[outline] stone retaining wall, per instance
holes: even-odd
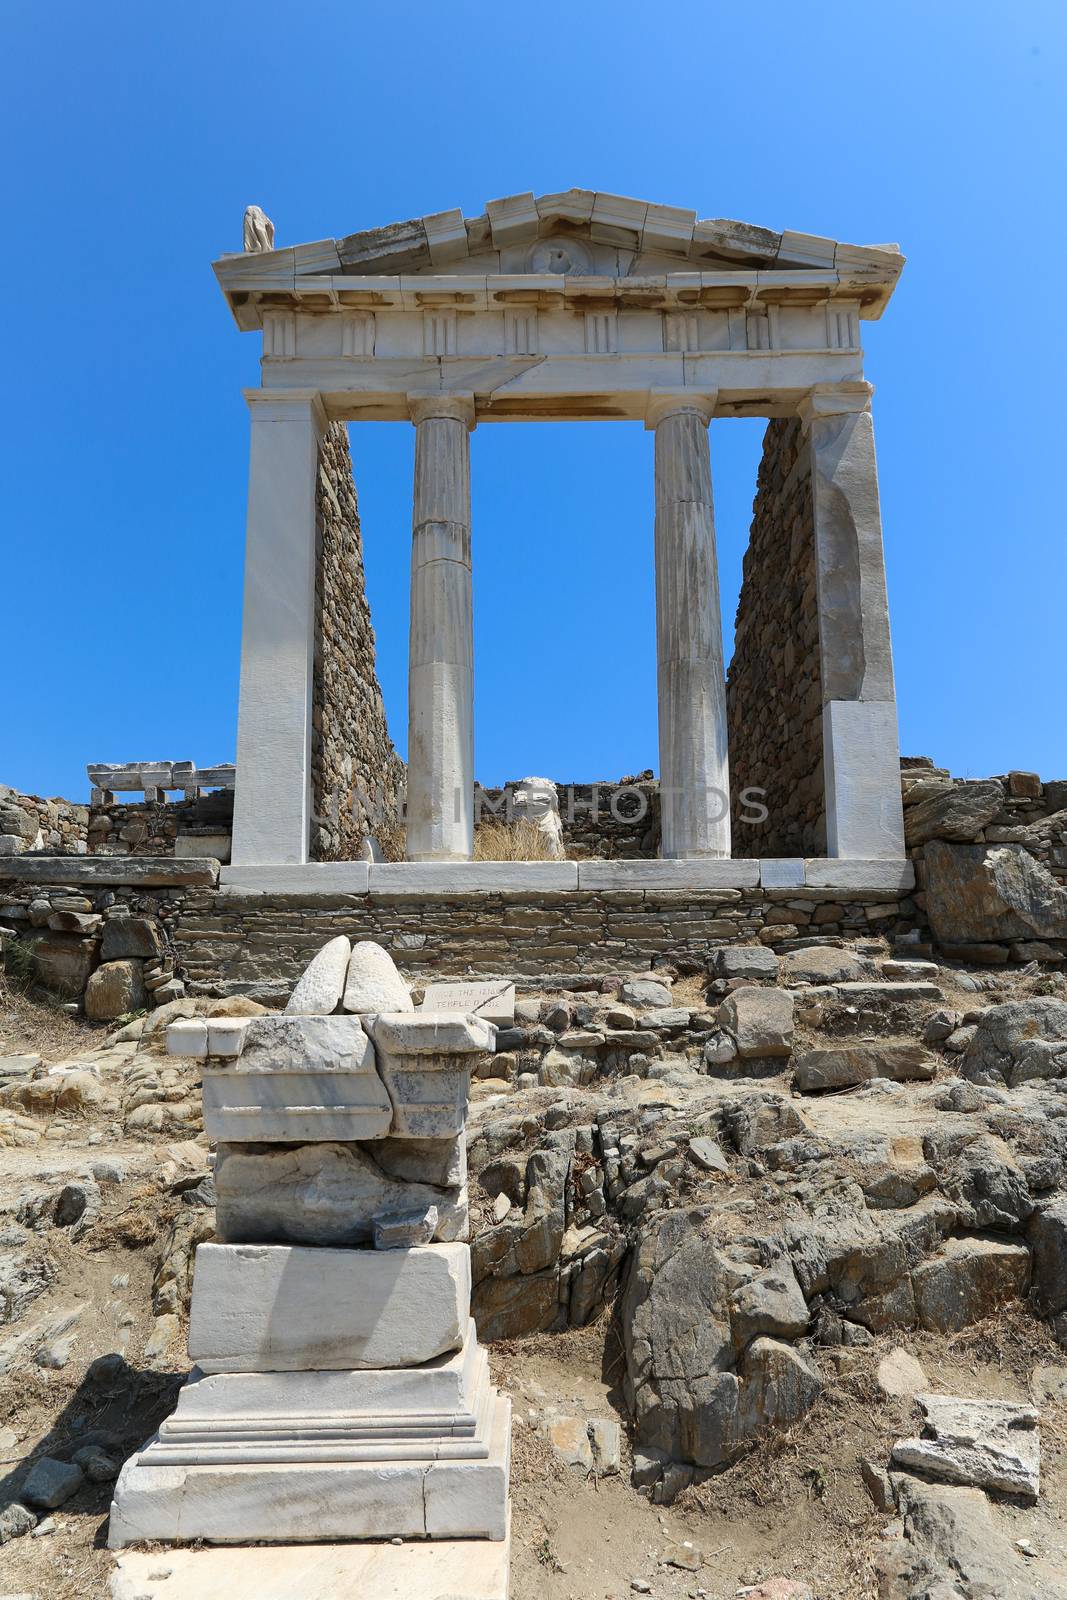
[[[726,679],[733,819],[733,855],[738,858],[816,856],[825,852],[821,714],[822,708],[810,452],[798,420],[770,420],[766,431],[736,619],[734,653]],[[766,791],[761,801],[769,813],[764,823],[745,821],[753,812],[742,805],[741,792],[754,786]]]
[[[366,834],[374,833],[391,859],[400,857],[398,801],[404,785],[404,767],[389,737],[382,694],[376,672],[375,639],[365,585],[361,530],[346,427],[338,422],[328,429],[321,446],[318,482],[316,640],[313,700],[312,772],[314,815],[311,843],[312,859],[326,861],[358,860]]]

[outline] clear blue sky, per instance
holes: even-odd
[[[209,269],[216,255],[239,247],[242,209],[256,201],[275,219],[279,243],[305,242],[455,206],[475,215],[494,196],[583,185],[859,243],[900,242],[910,261],[885,319],[863,326],[879,451],[903,745],[975,776],[1019,766],[1067,776],[1062,264],[1066,11],[1061,3],[901,0],[890,6],[768,0],[756,9],[713,1],[505,4],[498,0],[412,0],[404,6],[325,0],[306,10],[268,0],[150,5],[5,2],[2,80],[5,351],[3,520],[0,780],[40,793],[85,796],[84,762],[156,756],[218,761],[234,752],[248,424],[241,388],[258,382],[257,336],[237,333]],[[478,774],[485,783],[538,771],[566,780],[616,776],[656,763],[650,437],[635,423],[481,427],[473,436]],[[352,430],[371,596],[391,730],[403,751],[412,437],[407,425]],[[762,426],[722,420],[712,427],[724,613],[732,625]]]

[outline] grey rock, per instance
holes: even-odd
[[[106,1157],[94,1162],[91,1169],[94,1180],[101,1186],[115,1186],[125,1183],[128,1175],[128,1170],[126,1164],[115,1157]]]
[[[861,1475],[876,1510],[883,1513],[892,1513],[895,1509],[895,1497],[889,1473],[875,1461],[865,1457],[860,1460]]]
[[[429,1244],[433,1241],[438,1225],[438,1206],[430,1205],[381,1214],[373,1218],[373,1242],[376,1250],[389,1250]]]
[[[163,942],[158,925],[150,919],[133,916],[118,916],[112,913],[104,926],[101,948],[101,960],[106,963],[133,958],[150,959],[158,957],[163,952]]]
[[[808,1124],[785,1096],[762,1091],[725,1101],[722,1108],[724,1130],[741,1155],[751,1156],[794,1136],[810,1134]]]
[[[618,999],[624,1004],[642,1010],[671,1007],[672,1003],[671,990],[669,984],[656,978],[638,975],[626,978],[619,986]]]
[[[119,1464],[98,1445],[88,1445],[74,1451],[72,1459],[84,1472],[89,1481],[96,1483],[112,1482],[118,1476]]]
[[[758,1335],[769,1335],[785,1339],[800,1337],[807,1330],[809,1315],[807,1306],[789,1258],[782,1258],[737,1290],[731,1301],[730,1312],[735,1343],[741,1348]]]
[[[708,1066],[724,1065],[739,1058],[736,1040],[731,1035],[723,1031],[716,1031],[706,1042],[703,1049],[703,1059]]]
[[[1032,1250],[1033,1293],[1042,1314],[1052,1316],[1067,1311],[1067,1197],[1059,1196],[1040,1208],[1031,1218],[1028,1229],[1028,1240]]]
[[[911,1279],[919,1325],[938,1332],[955,1332],[992,1313],[1008,1301],[1024,1296],[1030,1281],[1030,1254],[1026,1246],[995,1238],[947,1238],[936,1254],[915,1268]]]
[[[741,1059],[788,1056],[792,1050],[794,1019],[793,995],[780,989],[751,987],[736,989],[719,1007],[718,1020],[735,1038]]]
[[[922,780],[911,788],[905,810],[905,841],[909,848],[937,839],[965,842],[973,842],[1004,805],[1004,788],[994,780],[956,783]]]
[[[891,1454],[896,1465],[913,1468],[941,1480],[1036,1500],[1040,1486],[1040,1439],[1037,1411],[1031,1407],[999,1401],[977,1400],[927,1393],[914,1397],[926,1421],[922,1436],[898,1441]]]
[[[862,980],[864,973],[863,963],[849,951],[829,946],[813,946],[808,948],[786,952],[781,959],[781,981],[787,984],[832,984]]]
[[[976,1084],[1015,1087],[1032,1080],[1067,1077],[1067,1001],[1038,997],[988,1007],[981,1014],[974,1034],[964,1053],[961,1068],[963,1076]]]
[[[761,945],[749,946],[724,946],[714,951],[711,960],[711,969],[717,977],[725,979],[751,979],[762,978],[773,980],[777,977],[779,969],[779,958],[773,951]]]
[[[959,1013],[951,1009],[943,1008],[932,1013],[924,1025],[923,1038],[927,1044],[943,1043],[959,1026],[961,1017]]]
[[[691,1158],[702,1170],[727,1174],[730,1170],[729,1164],[720,1147],[716,1141],[707,1137],[699,1136],[689,1140],[689,1153]]]
[[[31,1078],[42,1064],[42,1058],[36,1054],[14,1054],[0,1056],[0,1082],[10,1081],[16,1079]]]
[[[594,1473],[598,1477],[609,1476],[619,1472],[621,1461],[621,1428],[618,1420],[607,1418],[594,1418],[589,1422],[588,1431],[592,1452]]]
[[[0,1510],[0,1545],[31,1532],[37,1524],[37,1518],[33,1512],[16,1500],[5,1505]]]
[[[906,1519],[907,1539],[888,1547],[881,1560],[882,1592],[896,1600],[1013,1600],[1065,1600],[1067,1589],[1045,1563],[1026,1559],[996,1527],[988,1500],[981,1490],[922,1481],[907,1474],[898,1474],[894,1478],[899,1507]]]
[[[898,1082],[931,1080],[936,1074],[936,1061],[920,1045],[875,1039],[809,1051],[797,1058],[795,1065],[795,1087],[805,1093],[848,1087],[870,1082],[877,1078]]]
[[[63,1504],[80,1489],[86,1476],[78,1465],[46,1456],[38,1459],[31,1468],[24,1481],[21,1492],[22,1498],[32,1506],[54,1509]]]

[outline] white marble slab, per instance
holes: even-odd
[[[835,858],[831,859],[810,859],[805,862],[805,885],[810,888],[822,888],[860,893],[866,892],[909,894],[915,885],[914,864],[907,858],[867,860]]]
[[[362,895],[367,893],[369,866],[364,860],[335,863],[265,864],[228,865],[221,868],[219,878],[222,891],[278,893],[325,893]]]
[[[690,890],[757,887],[759,881],[759,865],[758,861],[710,858],[700,859],[615,861],[611,860],[591,860],[578,862],[578,888],[585,890],[639,889]]]
[[[376,1072],[214,1070],[207,1066],[203,1072],[203,1108],[205,1133],[219,1143],[270,1142],[293,1143],[382,1139],[391,1131],[393,1120],[392,1104],[383,1081]]]
[[[508,1600],[510,1536],[498,1541],[464,1539],[424,1541],[395,1546],[388,1543],[313,1544],[243,1548],[172,1549],[161,1552],[126,1551],[118,1557],[111,1583],[112,1600],[235,1600],[248,1594],[258,1600],[381,1600],[442,1600],[446,1596],[462,1596],[464,1600]]]
[[[761,887],[768,889],[803,887],[805,882],[805,861],[801,858],[785,858],[771,859],[761,859],[759,863]]]
[[[407,1250],[383,1251],[302,1247],[204,1244],[197,1249],[189,1337],[189,1358],[206,1372],[327,1370],[414,1366],[461,1347],[470,1321],[470,1249],[464,1244],[428,1245]]]
[[[421,895],[432,894],[455,895],[518,891],[533,892],[537,891],[554,892],[578,888],[578,863],[565,861],[523,862],[460,861],[456,862],[415,862],[370,864],[370,894],[395,895]]]

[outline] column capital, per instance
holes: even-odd
[[[412,422],[416,424],[430,419],[440,419],[460,421],[472,432],[476,424],[474,393],[447,393],[436,391],[409,391],[406,398]]]
[[[253,417],[260,420],[273,421],[287,420],[304,412],[309,412],[320,434],[329,426],[329,420],[319,391],[308,389],[279,390],[256,388],[243,390],[244,398]]]
[[[657,387],[649,389],[645,418],[645,428],[652,431],[669,416],[686,413],[700,416],[707,425],[715,413],[718,393],[717,389],[696,391],[682,387]]]
[[[821,417],[860,413],[870,410],[874,386],[867,381],[850,381],[837,384],[819,384],[814,386],[798,404],[797,413],[805,430],[809,430],[814,421]]]

